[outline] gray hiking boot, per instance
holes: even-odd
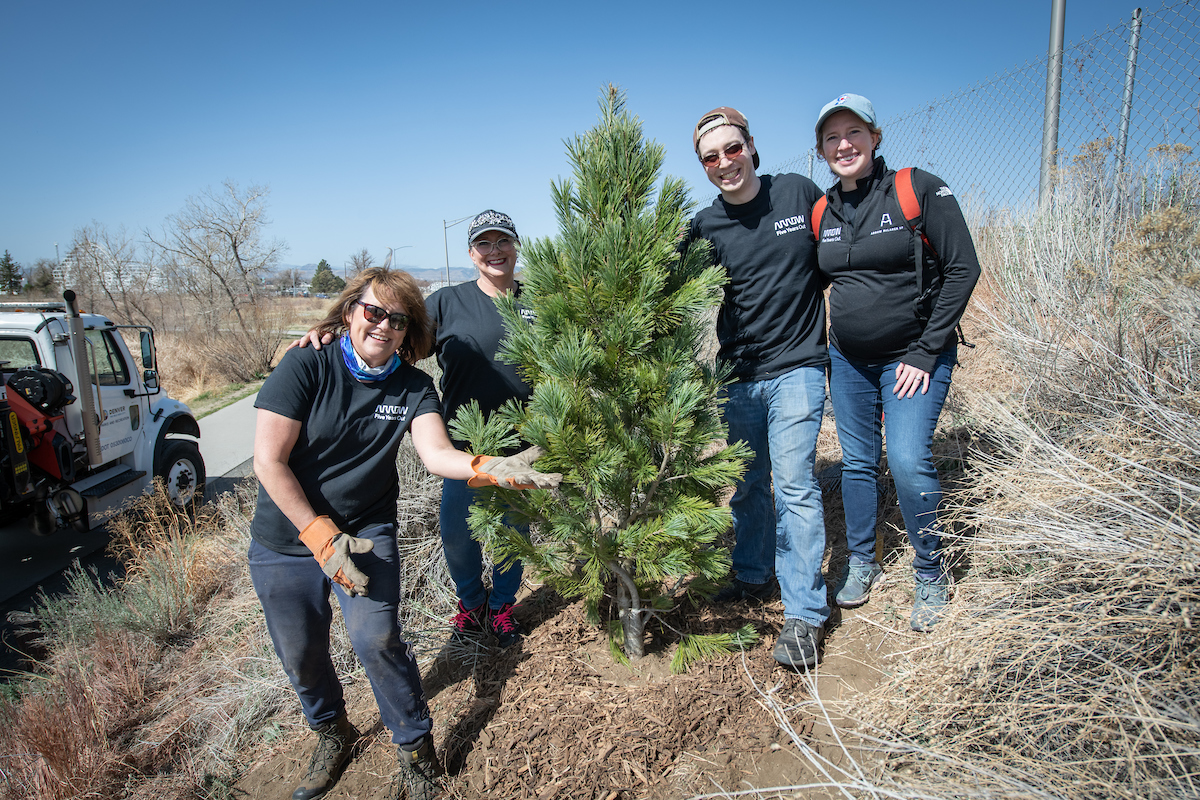
[[[923,575],[918,572],[915,576],[915,595],[910,624],[913,631],[928,632],[939,622],[942,612],[949,600],[949,576],[945,574],[936,575]]]
[[[837,605],[843,608],[852,608],[860,606],[867,602],[873,585],[882,574],[882,568],[874,561],[863,563],[851,561],[847,566],[841,578],[838,583],[835,598]]]
[[[300,785],[292,792],[292,800],[310,800],[324,796],[332,787],[351,754],[354,743],[358,740],[359,734],[344,713],[333,721],[313,729],[318,738],[316,745],[312,753],[306,776]]]
[[[823,626],[814,626],[801,619],[786,619],[783,629],[773,650],[774,659],[785,666],[810,668],[816,665],[819,659],[819,646],[825,636]]]
[[[415,750],[407,750],[402,747],[398,748],[398,757],[400,768],[393,785],[392,800],[436,800],[442,796],[438,780],[441,770],[433,745],[432,736],[427,734],[421,741]]]

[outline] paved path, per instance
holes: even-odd
[[[201,438],[199,443],[208,476],[220,478],[235,470],[239,471],[243,464],[252,457],[256,412],[253,405],[258,394],[253,394],[200,419]]]

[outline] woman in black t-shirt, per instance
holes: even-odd
[[[399,567],[396,540],[396,453],[406,430],[427,469],[445,477],[511,489],[556,486],[560,476],[538,473],[529,465],[540,454],[536,447],[506,459],[475,456],[455,448],[448,438],[431,378],[412,366],[431,346],[422,293],[408,274],[378,267],[359,273],[334,305],[322,326],[341,335],[329,348],[290,350],[259,391],[253,465],[261,484],[249,552],[250,574],[276,651],[318,739],[306,776],[291,797],[303,800],[326,794],[348,757],[357,734],[346,714],[341,685],[330,657],[331,589],[338,599],[352,645],[370,681],[383,723],[391,730],[401,766],[398,776],[409,792],[432,788],[437,765],[430,735],[431,724],[411,646],[402,641],[398,623]]]
[[[494,301],[498,295],[512,293],[519,297],[520,286],[515,277],[519,240],[514,222],[508,215],[489,209],[472,218],[467,231],[468,254],[477,270],[476,280],[438,290],[425,301],[434,330],[434,350],[442,371],[441,386],[445,420],[452,420],[460,408],[475,400],[486,418],[508,400],[527,401],[532,391],[513,367],[496,356],[506,331]],[[450,623],[457,636],[491,632],[502,648],[517,642],[522,631],[513,611],[522,577],[522,564],[518,561],[492,568],[490,593],[483,582],[484,560],[480,545],[472,536],[466,520],[475,494],[465,481],[447,478],[443,482],[439,525],[448,568],[458,597],[458,608]],[[464,442],[454,441],[456,447],[466,448]]]

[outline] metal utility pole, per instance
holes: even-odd
[[[453,227],[468,220],[473,219],[474,215],[471,215],[452,221],[443,220],[443,227],[445,254],[446,286],[450,286],[450,270],[448,256],[448,245],[447,232],[449,227]]]
[[[1129,127],[1135,82],[1135,76],[1140,40],[1140,36],[1142,9],[1137,7],[1132,13],[1130,37],[1125,78],[1125,82],[1116,155],[1116,181],[1121,180],[1125,166]]]
[[[1066,0],[1051,0],[1052,12],[1048,59],[1039,190],[1039,206],[1044,209],[1052,199],[1057,159],[1059,118],[1060,110]]]

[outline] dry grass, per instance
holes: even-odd
[[[36,630],[47,653],[42,672],[7,688],[12,701],[0,704],[0,753],[6,754],[0,780],[10,798],[123,797],[196,797],[199,787],[233,771],[231,762],[247,743],[265,736],[263,726],[290,698],[290,688],[280,672],[249,583],[245,564],[250,496],[227,495],[196,522],[175,513],[162,495],[146,497],[122,517],[113,536],[114,551],[124,563],[126,573],[115,588],[76,569],[66,598],[43,597],[35,610],[16,620]]]

